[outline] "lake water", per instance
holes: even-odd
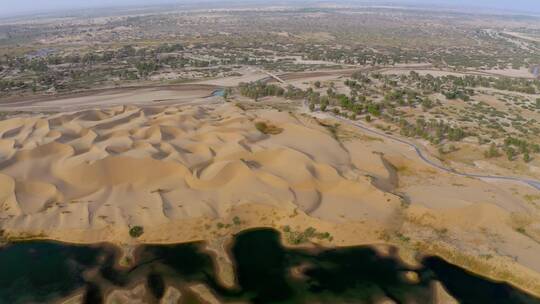
[[[431,285],[434,280],[441,281],[451,295],[463,303],[540,303],[537,299],[506,284],[497,283],[469,273],[438,258],[426,258],[421,269],[417,271],[419,278],[417,283],[406,279],[403,272],[411,270],[394,258],[379,255],[371,248],[364,246],[335,249],[302,250],[285,248],[280,244],[278,232],[270,229],[258,229],[239,233],[231,249],[239,285],[237,289],[228,289],[221,286],[216,278],[212,257],[202,250],[203,243],[168,245],[147,245],[139,247],[136,252],[137,259],[132,267],[127,269],[118,269],[114,267],[118,254],[112,246],[79,246],[40,241],[16,243],[0,248],[0,303],[45,303],[68,297],[79,291],[85,292],[85,303],[101,303],[105,297],[105,291],[132,286],[137,283],[145,283],[156,302],[162,297],[167,286],[171,285],[181,290],[190,283],[204,283],[224,302],[242,301],[254,303],[372,303],[383,298],[389,298],[399,303],[429,303],[432,299]],[[189,298],[189,303],[198,303],[192,294]]]

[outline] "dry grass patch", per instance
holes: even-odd
[[[532,203],[534,203],[536,201],[540,201],[540,195],[536,195],[526,194],[528,195],[524,195],[524,199],[529,202]]]
[[[404,164],[399,164],[401,165],[393,165],[396,171],[399,175],[413,175],[414,171],[410,168]]]
[[[382,138],[370,136],[360,132],[356,129],[350,127],[346,125],[342,125],[344,126],[338,126],[335,131],[336,131],[336,135],[339,139],[339,140],[344,142],[348,141],[357,140],[369,142],[385,142]]]
[[[512,213],[510,219],[510,224],[513,229],[517,232],[522,234],[534,241],[540,244],[540,230],[533,225],[537,222],[537,219],[529,214],[524,214]]]
[[[451,161],[464,164],[471,166],[475,166],[475,161],[480,160],[485,160],[484,155],[482,150],[477,147],[465,144],[457,144],[453,144],[456,150],[451,150],[445,153],[439,153],[439,158],[443,161]]]

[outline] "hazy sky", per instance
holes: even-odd
[[[91,7],[118,6],[133,5],[148,5],[164,3],[176,3],[199,2],[195,0],[0,0],[0,15],[12,15],[33,12],[50,11],[70,9],[75,9]],[[415,4],[415,3],[439,5],[448,5],[471,6],[480,7],[536,13],[540,13],[540,0],[358,0],[359,3],[370,2]],[[222,2],[226,3],[226,0],[204,0],[204,2]],[[324,2],[320,0],[312,2]],[[355,0],[348,0],[349,3]],[[247,1],[251,2],[255,2],[255,0]]]

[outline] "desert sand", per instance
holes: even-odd
[[[399,206],[399,198],[375,187],[351,165],[349,155],[328,133],[301,125],[289,114],[275,111],[247,114],[237,107],[226,105],[215,108],[202,106],[158,108],[117,107],[106,110],[92,110],[47,116],[17,117],[0,122],[2,139],[0,143],[3,209],[2,226],[4,230],[58,231],[72,229],[100,229],[108,227],[152,226],[199,217],[225,217],[229,208],[248,203],[265,204],[284,209],[298,209],[307,214],[329,220],[356,219],[367,216],[383,220],[391,215],[393,209]],[[281,134],[269,136],[255,129],[255,122],[269,120],[284,130]]]
[[[107,108],[68,111],[54,114],[18,114],[0,122],[0,229],[6,239],[43,238],[79,243],[108,242],[129,246],[140,243],[171,243],[207,240],[223,245],[223,239],[238,231],[255,227],[271,227],[282,230],[285,225],[298,232],[312,226],[320,232],[327,232],[333,237],[311,240],[331,247],[365,244],[388,244],[399,247],[401,256],[412,263],[416,254],[434,254],[473,271],[514,284],[533,293],[540,294],[540,261],[536,258],[540,248],[540,210],[531,200],[538,192],[520,184],[489,182],[438,171],[424,164],[409,147],[391,140],[368,135],[342,122],[334,135],[327,127],[338,122],[330,120],[322,121],[305,114],[283,112],[262,107],[245,110],[230,103],[167,106],[119,106]],[[138,238],[129,236],[129,228],[142,226],[145,233]],[[255,126],[259,121],[279,131],[265,134]],[[232,268],[226,265],[217,265],[225,278]],[[229,276],[228,282],[234,285],[234,279]]]

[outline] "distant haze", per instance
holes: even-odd
[[[460,7],[474,7],[501,10],[515,11],[517,12],[540,13],[540,0],[396,0],[389,2],[399,3],[433,5],[457,6]]]
[[[0,0],[0,15],[11,15],[27,13],[42,12],[49,12],[73,9],[94,8],[116,6],[150,5],[154,4],[173,3],[180,3],[180,1],[168,0]]]
[[[0,16],[4,16],[43,12],[49,12],[73,9],[93,8],[117,6],[127,6],[167,4],[193,3],[202,2],[195,0],[0,0]],[[478,12],[485,9],[530,13],[536,14],[540,13],[540,0],[356,0],[350,0],[346,3],[371,4],[425,5],[436,6],[448,6],[477,8]],[[296,0],[279,0],[280,5],[288,2],[295,3],[314,4],[328,2],[341,2],[337,1],[306,0],[302,1]],[[272,3],[274,1],[248,0],[234,1],[254,4],[258,2],[266,4]],[[206,0],[205,2],[221,3],[225,4],[231,1],[219,0]]]

